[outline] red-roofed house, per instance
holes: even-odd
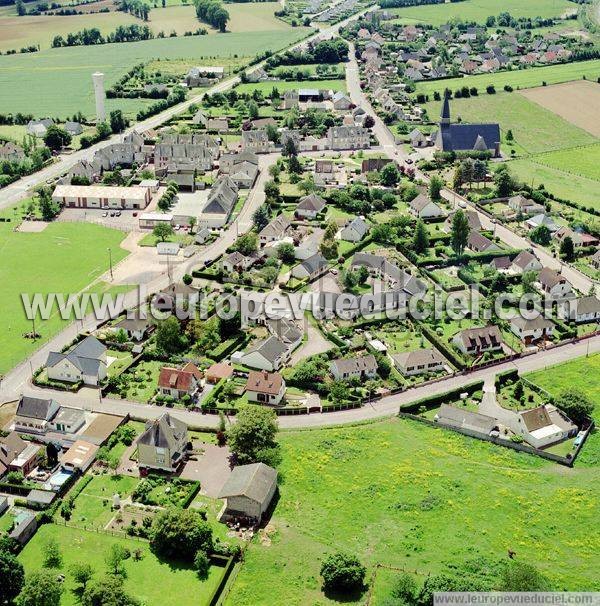
[[[181,369],[167,367],[163,367],[160,372],[158,382],[158,389],[159,393],[165,396],[171,396],[179,399],[186,395],[192,396],[197,390],[202,376],[201,372],[193,363],[188,363]]]

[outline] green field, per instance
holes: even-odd
[[[477,122],[498,121],[504,137],[509,129],[513,132],[516,153],[536,153],[597,143],[597,139],[589,133],[573,125],[550,111],[543,108],[519,94],[502,92],[495,95],[488,95],[482,90],[477,97],[455,99],[450,102],[450,109],[453,122],[460,118],[463,122]],[[441,109],[441,102],[431,101],[425,105],[431,119],[437,120]],[[505,145],[504,154],[510,153]]]
[[[0,267],[0,315],[3,319],[2,344],[0,351],[0,373],[4,373],[40,346],[40,341],[33,342],[22,337],[23,332],[31,331],[32,325],[25,315],[21,300],[21,292],[46,294],[51,293],[79,293],[108,269],[109,263],[107,248],[111,247],[114,264],[124,258],[128,253],[119,247],[126,234],[120,231],[108,229],[98,225],[82,223],[52,223],[39,233],[13,232],[14,222],[0,224],[0,252],[2,260]],[[36,329],[45,341],[67,325],[55,312],[49,321],[36,322]],[[106,291],[109,285],[99,284],[91,291],[96,292]],[[132,287],[111,289],[112,293],[128,290]],[[1,215],[12,216],[12,212],[4,211]]]
[[[487,17],[491,15],[495,16],[504,11],[508,12],[514,17],[534,17],[539,16],[545,18],[558,17],[567,12],[576,11],[576,6],[566,0],[528,0],[524,2],[520,0],[504,0],[501,4],[495,0],[465,0],[460,2],[390,9],[391,12],[404,21],[427,23],[433,25],[440,25],[454,19],[459,19],[463,21],[475,21],[483,25]]]
[[[600,142],[593,145],[543,154],[536,155],[534,159],[536,163],[541,164],[570,175],[600,181]]]
[[[286,47],[310,33],[307,28],[290,28],[289,30],[265,31],[251,37],[246,33],[234,33],[216,36],[202,36],[156,39],[148,41],[108,45],[51,49],[32,54],[21,54],[13,56],[0,56],[0,114],[19,111],[40,116],[50,114],[56,117],[65,117],[79,111],[93,117],[95,110],[91,78],[92,73],[99,70],[105,73],[106,86],[110,87],[124,73],[134,65],[156,59],[177,59],[192,58],[204,62],[208,59],[214,60],[214,64],[219,65],[219,58],[251,57],[267,50],[274,51]],[[136,99],[107,99],[107,111],[119,108],[130,114],[135,112],[149,101]]]
[[[338,603],[321,593],[319,571],[323,555],[342,549],[356,555],[368,566],[368,577],[377,563],[415,570],[426,576],[475,559],[506,560],[508,548],[516,551],[518,561],[529,562],[547,574],[558,589],[600,589],[597,561],[600,539],[596,513],[600,504],[600,467],[581,467],[571,471],[541,459],[406,420],[395,419],[359,426],[281,433],[282,452],[280,499],[271,523],[275,530],[270,547],[254,541],[246,552],[245,561],[227,602],[230,606],[328,604]],[[365,594],[361,599],[351,603],[365,603]]]
[[[182,565],[160,560],[151,552],[146,542],[123,538],[51,524],[46,524],[40,528],[18,557],[25,567],[26,574],[42,568],[44,547],[51,538],[58,543],[63,559],[63,565],[60,572],[66,576],[65,587],[61,601],[61,606],[74,606],[80,603],[69,570],[70,566],[79,562],[89,563],[95,571],[94,578],[100,578],[107,569],[105,558],[112,544],[119,544],[131,551],[141,549],[143,558],[139,561],[130,558],[125,561],[125,590],[148,606],[178,606],[193,603],[199,606],[207,605],[211,594],[216,588],[222,575],[223,569],[215,566],[211,566],[208,580],[200,581],[193,569]]]
[[[265,95],[270,93],[273,88],[277,88],[279,92],[303,88],[307,88],[325,90],[346,91],[346,81],[343,77],[342,79],[337,79],[313,81],[289,81],[277,80],[254,83],[246,83],[238,85],[235,90],[239,93],[244,93],[251,92],[255,90],[259,90]]]
[[[559,197],[572,200],[586,206],[592,206],[600,209],[600,200],[597,193],[599,181],[582,177],[538,163],[538,159],[544,158],[546,154],[539,156],[533,156],[529,158],[519,159],[510,162],[509,166],[519,178],[536,187],[543,183],[548,191]],[[567,149],[561,154],[568,155]]]
[[[434,91],[442,92],[447,88],[454,90],[465,85],[477,87],[481,92],[489,85],[494,85],[498,91],[505,85],[510,85],[515,89],[542,86],[545,81],[548,85],[580,79],[585,76],[589,80],[596,80],[600,75],[600,59],[519,70],[506,71],[489,74],[479,74],[463,77],[439,80],[417,82],[416,87],[416,92],[432,95]],[[456,5],[461,6],[464,2]]]

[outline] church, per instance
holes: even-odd
[[[443,103],[438,132],[435,138],[435,147],[442,151],[490,151],[493,157],[500,157],[500,129],[497,123],[474,124],[450,123],[450,113],[449,100],[446,96]]]

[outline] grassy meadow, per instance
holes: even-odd
[[[542,164],[558,171],[579,177],[583,177],[590,180],[600,181],[600,143],[596,143],[592,145],[565,150],[556,151],[544,154],[537,155],[534,159],[536,163]]]
[[[215,36],[201,36],[170,38],[110,45],[49,49],[33,54],[21,54],[14,56],[0,56],[0,114],[19,111],[36,115],[70,116],[79,110],[91,117],[95,111],[91,77],[92,72],[99,70],[104,73],[107,87],[115,83],[122,74],[135,65],[157,59],[180,59],[193,58],[204,63],[210,60],[217,64],[221,58],[252,57],[261,51],[281,49],[304,37],[309,32],[307,28],[292,28],[288,30],[266,31],[252,37],[245,33],[233,33]],[[107,111],[118,108],[132,114],[149,101],[135,99],[107,99]]]
[[[255,90],[259,90],[265,95],[270,93],[273,88],[277,88],[280,92],[302,88],[321,89],[325,90],[343,91],[347,90],[345,79],[337,79],[313,81],[289,81],[277,80],[254,83],[246,83],[238,85],[235,90],[239,93],[244,93],[251,92]]]
[[[106,228],[95,224],[57,222],[49,224],[41,233],[24,233],[12,231],[17,223],[13,218],[12,222],[0,223],[0,250],[2,261],[0,268],[0,315],[3,319],[2,344],[0,351],[0,374],[4,373],[39,347],[40,343],[23,338],[21,334],[31,331],[32,325],[25,315],[21,299],[21,293],[79,293],[108,269],[109,263],[107,248],[111,247],[114,264],[129,254],[119,246],[125,236],[123,232]],[[67,325],[55,312],[49,320],[36,322],[36,329],[45,341]],[[128,286],[114,288],[105,283],[98,283],[89,291],[98,293],[109,292],[113,294],[130,290]],[[12,210],[3,211],[2,216],[13,216]]]
[[[600,75],[600,59],[518,70],[504,71],[488,74],[478,74],[469,76],[439,80],[418,82],[415,90],[419,93],[432,95],[435,90],[442,92],[447,88],[454,90],[465,85],[477,87],[483,92],[488,85],[494,85],[498,91],[506,85],[511,85],[514,89],[523,88],[530,88],[542,86],[544,81],[549,85],[580,79],[585,76],[588,80],[596,80]],[[466,2],[460,2],[455,6],[461,6]]]
[[[600,541],[596,512],[600,506],[600,466],[582,466],[571,470],[540,459],[407,420],[393,419],[365,425],[280,433],[283,461],[280,470],[280,498],[271,523],[270,546],[255,540],[246,552],[244,564],[226,603],[230,606],[329,604],[338,603],[323,594],[319,573],[322,557],[338,549],[355,554],[367,565],[369,577],[377,564],[405,568],[423,575],[447,571],[449,567],[482,557],[494,561],[506,561],[509,548],[517,552],[517,560],[534,564],[560,589],[599,590],[597,557]],[[364,595],[346,603],[364,603]]]
[[[42,568],[44,547],[50,539],[58,543],[63,562],[60,572],[66,576],[61,606],[74,606],[80,603],[69,569],[73,564],[80,562],[90,563],[95,571],[94,579],[101,577],[107,569],[105,558],[112,544],[119,544],[132,551],[140,548],[142,557],[140,561],[135,561],[133,556],[125,561],[125,590],[148,606],[178,606],[191,603],[190,595],[194,596],[193,603],[199,606],[207,606],[211,595],[220,581],[224,569],[211,565],[208,579],[201,582],[193,568],[160,560],[151,552],[147,542],[113,536],[52,524],[46,524],[41,527],[18,557],[24,566],[26,574]]]
[[[483,24],[488,16],[495,16],[504,11],[508,12],[514,17],[532,17],[539,16],[545,18],[558,17],[567,12],[572,12],[576,10],[572,3],[567,0],[528,0],[524,2],[520,0],[504,0],[501,4],[494,0],[465,0],[460,2],[436,4],[429,5],[390,9],[391,13],[404,22],[416,22],[434,25],[439,25],[454,19],[459,19],[465,21],[474,21]]]

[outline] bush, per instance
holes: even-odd
[[[366,569],[355,556],[341,552],[337,552],[326,557],[321,566],[321,575],[323,579],[323,586],[326,591],[337,591],[348,592],[360,589],[364,586],[364,581],[366,573]]]

